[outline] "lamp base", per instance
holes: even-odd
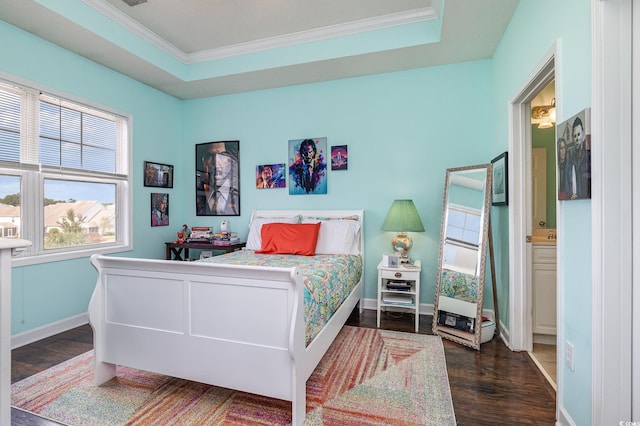
[[[409,261],[408,253],[413,244],[412,239],[408,236],[406,232],[399,232],[393,239],[391,243],[393,250],[399,255],[401,263],[408,263]]]

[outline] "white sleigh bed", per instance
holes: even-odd
[[[94,332],[94,384],[99,385],[116,376],[116,365],[120,365],[261,395],[292,401],[292,424],[297,425],[304,422],[306,410],[306,382],[362,296],[364,277],[364,260],[359,281],[319,333],[307,345],[305,340],[304,285],[301,270],[296,267],[289,268],[110,257],[94,255],[91,260],[98,272],[98,279],[89,307],[89,320]],[[254,212],[252,219],[292,217],[354,218],[359,224],[358,246],[363,260],[363,210],[263,210]]]

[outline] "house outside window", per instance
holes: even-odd
[[[0,81],[0,236],[7,238],[20,238],[29,240],[34,244],[15,261],[19,264],[30,264],[88,256],[92,254],[122,251],[130,248],[131,210],[128,205],[130,184],[129,161],[129,117],[105,107],[52,94],[44,94],[42,90]]]

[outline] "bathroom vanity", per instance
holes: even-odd
[[[556,269],[556,240],[555,230],[551,230],[545,229],[544,235],[538,235],[534,232],[532,239],[532,279],[533,301],[533,326],[534,340],[536,340],[535,335],[556,335],[557,288]]]

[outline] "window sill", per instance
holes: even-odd
[[[94,254],[108,254],[119,253],[133,250],[133,245],[119,244],[121,245],[111,245],[107,247],[93,247],[84,249],[80,248],[78,250],[34,255],[17,256],[12,259],[12,267],[28,266],[32,265],[56,262],[90,257]]]

